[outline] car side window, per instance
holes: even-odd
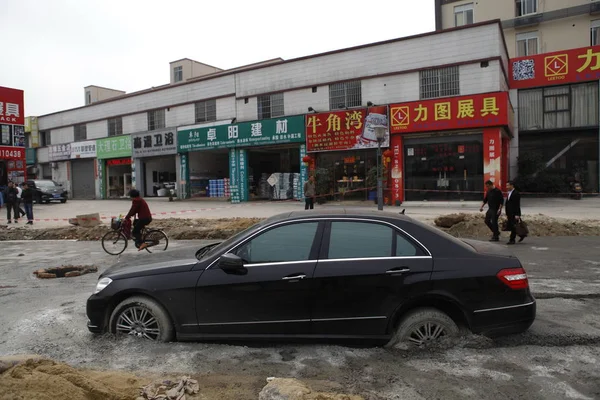
[[[423,255],[423,251],[417,247],[401,234],[397,232],[396,237],[396,241],[395,256],[399,257],[403,257],[418,256]]]
[[[332,222],[328,253],[328,259],[362,258],[375,257],[391,257],[394,231],[391,227],[382,224],[367,222]]]
[[[309,260],[310,254],[318,227],[318,222],[307,222],[303,223],[296,223],[274,228],[260,234],[243,245],[235,251],[235,254],[242,258],[246,264],[267,263],[297,261],[302,261]]]

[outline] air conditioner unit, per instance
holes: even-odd
[[[542,14],[534,14],[536,15],[532,15],[520,17],[515,19],[514,22],[514,27],[517,28],[532,26],[537,25],[542,22]]]

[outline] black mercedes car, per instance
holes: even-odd
[[[505,253],[505,249],[495,244],[459,239],[403,215],[373,211],[334,210],[323,212],[293,212],[272,217],[222,242],[209,245],[198,250],[195,258],[135,266],[111,267],[100,276],[95,292],[87,301],[88,329],[95,333],[108,331],[162,341],[181,340],[286,338],[371,339],[395,344],[405,342],[420,345],[444,336],[457,334],[461,326],[473,332],[492,336],[526,331],[535,319],[536,303],[529,289],[527,274],[518,259]]]
[[[35,195],[34,200],[38,203],[49,203],[52,201],[59,201],[62,203],[66,203],[68,197],[68,193],[63,186],[51,180],[31,180],[27,182],[28,186],[35,191]]]

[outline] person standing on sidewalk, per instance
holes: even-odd
[[[514,186],[514,182],[510,181],[507,183],[508,195],[506,201],[506,207],[505,207],[507,219],[507,226],[511,233],[510,234],[508,245],[514,245],[517,234],[516,229],[521,217],[521,200],[520,193],[516,190]],[[522,242],[525,236],[520,236],[519,242]]]
[[[18,201],[17,195],[18,193],[17,189],[14,186],[14,184],[11,180],[4,192],[4,198],[5,204],[7,211],[7,223],[11,224],[11,210],[13,211],[14,221],[16,224],[19,218]]]
[[[480,208],[480,212],[483,212],[484,206],[488,204],[488,210],[486,214],[485,223],[492,232],[492,237],[489,241],[499,241],[500,233],[498,223],[499,216],[501,215],[504,201],[503,195],[500,189],[498,189],[490,179],[485,183],[487,190],[483,202]]]
[[[23,189],[17,184],[16,183],[15,187],[18,193],[17,194],[17,201],[16,208],[19,213],[19,216],[23,216],[27,214],[26,213],[21,207],[22,199],[22,195]]]
[[[21,199],[24,205],[25,210],[27,215],[28,223],[27,221],[28,226],[33,224],[33,205],[34,191],[28,187],[27,183],[23,183],[23,190],[21,195]]]
[[[314,199],[316,195],[315,181],[314,176],[310,175],[309,180],[304,183],[305,208],[305,210],[314,209]]]

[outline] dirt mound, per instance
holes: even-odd
[[[600,236],[600,221],[578,221],[553,218],[541,215],[527,216],[523,219],[527,223],[529,230],[529,236]],[[438,217],[435,221],[436,226],[456,237],[477,238],[485,237],[490,235],[490,229],[484,224],[485,217],[481,214],[464,214],[451,214]],[[506,220],[506,217],[501,217],[499,221],[501,227]]]
[[[163,229],[171,240],[225,239],[247,228],[261,220],[257,218],[204,219],[184,219],[170,218],[168,219],[155,219],[149,227]],[[0,230],[0,240],[73,240],[91,241],[100,240],[104,234],[110,230],[108,224],[92,227],[68,226],[57,228],[45,228],[37,229],[17,228]]]

